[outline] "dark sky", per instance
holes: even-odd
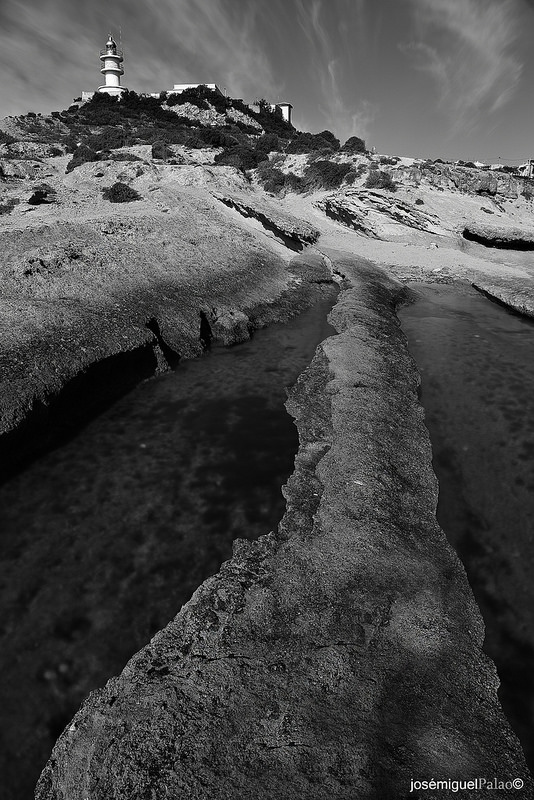
[[[81,4],[70,0],[0,0],[0,115],[64,109],[82,89],[93,90],[100,82],[98,54],[111,30],[117,39],[121,28],[125,60],[124,85],[137,91],[159,91],[184,82],[215,82],[236,97],[291,101],[294,106],[294,124],[302,130],[332,129],[342,140],[355,133],[383,153],[514,162],[534,156],[532,87],[534,80],[534,2],[530,0],[90,0]]]

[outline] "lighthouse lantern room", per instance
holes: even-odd
[[[120,96],[127,88],[120,85],[120,77],[124,74],[124,70],[122,66],[123,59],[123,55],[122,51],[118,50],[117,45],[110,32],[105,49],[100,51],[100,59],[102,63],[101,71],[105,77],[105,84],[98,87],[98,92],[102,93],[106,93],[113,96]]]

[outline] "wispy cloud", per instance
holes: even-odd
[[[269,97],[277,94],[281,88],[275,78],[271,61],[262,42],[262,33],[270,24],[266,6],[255,3],[228,2],[224,0],[125,0],[93,0],[79,5],[74,14],[72,0],[0,0],[0,67],[3,77],[0,87],[0,115],[11,112],[11,106],[20,106],[22,97],[26,98],[30,109],[64,97],[64,106],[82,89],[94,89],[99,81],[98,51],[111,28],[116,36],[122,24],[126,54],[124,83],[142,91],[169,88],[173,82],[212,81],[226,85],[234,95],[252,99],[259,94]]]
[[[416,68],[428,72],[438,84],[440,106],[452,116],[454,130],[470,127],[482,111],[493,112],[500,108],[512,97],[521,76],[522,66],[513,48],[519,34],[517,19],[518,0],[409,0],[415,16],[416,39],[400,48],[412,57]]]
[[[345,138],[356,133],[362,135],[356,126],[363,122],[368,130],[374,118],[370,111],[371,106],[360,99],[356,108],[352,87],[354,83],[353,71],[354,67],[353,53],[359,42],[362,47],[365,40],[365,14],[366,0],[339,0],[336,8],[337,14],[333,15],[331,0],[295,0],[297,20],[311,51],[309,61],[313,71],[313,79],[318,88],[318,105],[326,124],[334,128],[340,137]]]

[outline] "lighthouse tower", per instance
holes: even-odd
[[[98,92],[102,93],[106,93],[113,96],[120,96],[126,89],[126,87],[121,87],[120,82],[120,76],[124,74],[124,70],[122,66],[123,58],[123,53],[118,48],[110,33],[105,49],[100,51],[100,59],[102,62],[101,72],[105,75],[105,85],[98,87]]]

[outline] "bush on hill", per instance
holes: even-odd
[[[280,150],[280,143],[279,139],[277,135],[272,133],[261,135],[257,140],[255,144],[255,150],[260,153],[267,155],[271,152]]]
[[[397,185],[394,181],[389,173],[381,170],[371,169],[364,184],[365,188],[383,189],[390,191],[396,191]]]
[[[291,154],[303,154],[321,150],[326,153],[333,152],[334,148],[331,142],[327,139],[323,138],[320,134],[300,133],[292,139],[286,149],[286,153]]]
[[[252,148],[240,145],[225,149],[215,157],[214,162],[220,165],[233,166],[243,171],[254,169],[261,161],[265,160],[266,156],[253,150]]]
[[[340,142],[330,130],[324,130],[317,135],[326,140],[331,146],[336,151],[340,149]]]
[[[331,190],[339,187],[345,177],[351,170],[350,164],[340,164],[326,160],[312,162],[304,171],[303,181],[305,189],[309,191],[317,191],[323,189]]]
[[[168,93],[165,103],[169,106],[181,105],[186,103],[190,103],[201,109],[208,109],[211,105],[217,112],[225,114],[228,104],[227,99],[216,91],[211,89],[204,85],[189,88],[178,94]]]
[[[174,156],[173,152],[165,141],[158,140],[153,143],[151,150],[152,158],[159,159],[166,161]]]
[[[388,165],[392,166],[396,165],[399,161],[400,160],[398,157],[380,156],[379,161],[380,165]]]
[[[208,128],[201,128],[192,136],[187,140],[186,145],[193,148],[218,147],[232,148],[241,144],[240,140],[220,128],[214,127]]]
[[[342,151],[348,153],[363,153],[367,152],[365,142],[364,140],[356,136],[352,136],[345,142],[341,148]]]
[[[82,144],[75,151],[72,159],[68,163],[66,167],[66,173],[69,173],[77,167],[84,163],[92,162],[100,160],[97,153],[87,146]]]
[[[0,144],[6,144],[8,145],[16,142],[17,141],[14,137],[7,133],[1,130],[0,131]]]
[[[19,204],[19,199],[9,198],[4,202],[0,204],[0,215],[10,214],[14,207]]]
[[[347,185],[352,185],[357,179],[359,177],[357,172],[354,170],[350,169],[346,174],[344,178],[344,183]]]
[[[105,187],[102,191],[103,197],[110,202],[115,203],[119,203],[130,202],[142,199],[140,194],[133,188],[122,182],[117,182],[109,187]]]
[[[124,127],[108,127],[102,133],[89,136],[84,143],[90,148],[96,151],[117,149],[124,146],[126,142],[126,136]]]
[[[292,191],[298,193],[304,191],[304,183],[302,178],[290,172],[286,174],[281,171],[272,161],[263,161],[258,165],[256,174],[260,182],[263,184],[264,190],[273,194],[278,194],[284,191]]]
[[[110,152],[112,153],[103,152],[100,157],[114,161],[122,162],[143,161],[140,157],[128,152],[120,153]]]
[[[31,205],[49,204],[54,201],[56,194],[55,190],[48,184],[44,183],[34,187],[34,191],[27,202]]]

